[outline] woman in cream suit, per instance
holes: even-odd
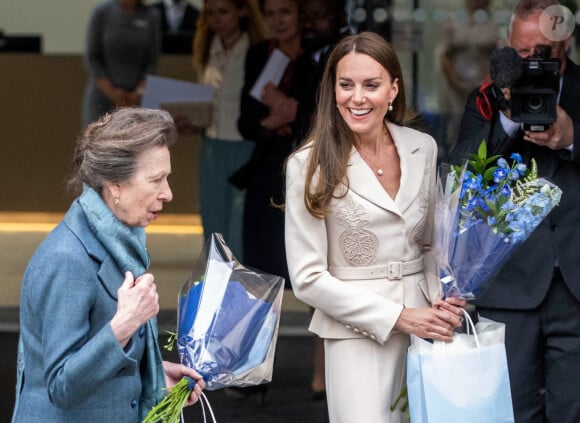
[[[459,326],[463,301],[452,299],[440,301],[434,262],[428,253],[432,226],[432,203],[436,171],[436,143],[430,136],[403,126],[406,117],[404,87],[398,58],[390,45],[377,34],[365,32],[345,37],[338,43],[329,57],[320,88],[317,118],[305,144],[289,160],[287,166],[286,217],[286,247],[291,281],[296,297],[316,309],[309,329],[324,339],[329,417],[332,423],[360,421],[378,423],[407,421],[403,413],[390,411],[390,406],[404,385],[405,353],[410,333],[426,338],[451,342],[454,328]]]

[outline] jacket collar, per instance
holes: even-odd
[[[98,272],[98,278],[109,294],[113,299],[117,300],[117,292],[124,277],[118,267],[101,242],[95,237],[90,228],[85,215],[77,199],[72,204],[65,216],[64,221],[67,226],[77,237],[84,247],[88,255],[100,264]]]
[[[425,171],[425,151],[418,138],[416,132],[389,122],[387,126],[399,154],[401,170],[401,181],[399,191],[394,199],[386,192],[372,171],[354,147],[352,149],[347,172],[350,190],[383,209],[402,215],[409,207],[417,196],[421,187]]]

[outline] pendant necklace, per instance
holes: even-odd
[[[366,156],[363,154],[362,149],[357,148],[358,151],[361,156],[366,162],[371,164],[376,170],[375,171],[378,176],[383,176],[384,172],[382,168],[379,166],[378,166]]]

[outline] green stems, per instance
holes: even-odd
[[[142,423],[179,423],[180,416],[181,412],[184,407],[191,392],[192,388],[188,379],[184,377],[168,392],[161,402],[151,409]]]

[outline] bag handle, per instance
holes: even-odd
[[[205,401],[211,418],[213,423],[217,423],[213,410],[209,401],[203,391],[201,394],[199,398],[199,403],[201,404],[203,419],[203,423],[207,423],[206,415],[206,411],[204,403],[204,399]],[[181,423],[185,423],[184,414],[182,408],[180,418]]]
[[[480,345],[478,337],[476,331],[475,326],[468,312],[464,309],[462,309],[465,318],[467,323],[467,334],[470,335],[470,329],[472,330],[473,334],[476,344],[477,348],[480,348]]]

